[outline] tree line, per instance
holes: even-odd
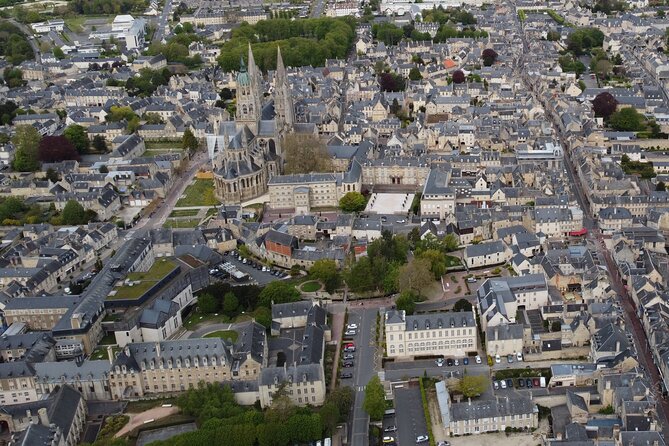
[[[2,56],[9,62],[14,65],[17,65],[26,60],[31,60],[35,57],[33,51],[25,35],[14,25],[6,21],[0,21],[0,56]]]

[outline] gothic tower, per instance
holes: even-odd
[[[258,124],[262,110],[262,95],[260,83],[261,76],[255,62],[250,44],[249,43],[248,54],[248,68],[243,59],[240,62],[240,70],[237,76],[236,107],[235,120],[239,127],[247,125],[252,132],[257,133],[258,129]]]
[[[294,105],[292,99],[291,89],[288,80],[280,49],[280,47],[277,47],[277,64],[275,78],[274,107],[276,115],[277,131],[290,131],[294,123]]]

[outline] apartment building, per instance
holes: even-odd
[[[322,365],[318,364],[298,364],[288,367],[274,367],[263,370],[260,377],[259,386],[259,400],[262,408],[270,407],[276,393],[280,390],[286,394],[295,405],[302,406],[310,405],[317,406],[324,404],[326,393],[326,386],[324,372]]]
[[[420,203],[421,207],[420,211],[423,218],[429,217],[434,219],[445,220],[448,215],[453,215],[455,207],[455,188],[449,186],[450,177],[450,173],[438,168],[432,168],[424,185]]]
[[[392,310],[385,313],[386,356],[393,358],[410,358],[414,356],[463,356],[478,349],[478,333],[475,318],[473,312],[466,311],[453,313],[441,313],[407,316],[404,310]]]
[[[479,268],[503,264],[511,259],[512,252],[502,240],[495,241],[471,245],[466,247],[463,254],[463,258],[468,268]]]
[[[17,361],[6,363],[0,363],[0,406],[18,404],[37,400],[37,396],[35,388],[35,370],[30,364],[24,361]]]

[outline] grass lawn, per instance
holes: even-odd
[[[160,280],[177,267],[173,261],[166,259],[160,259],[155,261],[151,268],[146,272],[135,272],[128,274],[126,280],[133,282],[132,286],[128,285],[124,285],[116,289],[116,294],[107,298],[110,299],[136,299],[140,297]]]
[[[237,331],[231,330],[220,330],[205,335],[204,337],[207,338],[215,338],[230,339],[233,343],[237,341],[238,335]]]
[[[196,325],[201,324],[228,323],[230,322],[229,318],[222,314],[202,314],[198,312],[193,311],[183,323],[184,327],[189,330],[193,329]]]
[[[213,207],[209,209],[208,209],[205,216],[207,217],[212,215],[216,215],[217,211],[217,208]]]
[[[117,344],[115,336],[113,333],[109,333],[103,337],[99,343],[99,345],[115,345]]]
[[[74,32],[79,33],[84,31],[83,26],[87,20],[96,19],[106,19],[107,24],[112,21],[113,16],[97,15],[93,16],[81,15],[75,15],[65,18],[64,19],[65,23],[70,30]]]
[[[147,150],[161,150],[166,151],[174,150],[181,151],[183,150],[181,141],[177,140],[173,141],[145,141],[145,146]]]
[[[458,257],[447,255],[445,257],[446,266],[449,267],[457,266],[461,265],[461,261]]]
[[[92,353],[90,357],[90,360],[107,360],[108,358],[107,347],[105,346],[103,347],[99,347],[95,349]],[[121,351],[121,347],[113,346],[112,349],[114,354],[115,354]]]
[[[165,398],[161,399],[157,399],[137,401],[131,401],[127,403],[126,409],[125,413],[140,413],[153,408],[158,407],[164,404],[173,404],[176,402],[176,398]]]
[[[195,217],[199,213],[199,209],[175,209],[170,213],[169,217]]]
[[[321,289],[321,283],[317,281],[312,280],[310,281],[304,282],[300,287],[303,292],[313,292],[317,291]]]
[[[167,219],[162,227],[169,228],[194,228],[199,225],[200,219],[194,219],[172,220]]]
[[[186,188],[184,196],[177,202],[176,207],[201,206],[215,206],[220,204],[219,200],[215,197],[214,193],[215,189],[213,180],[207,179],[198,179]]]

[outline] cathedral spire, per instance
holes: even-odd
[[[255,75],[256,66],[250,42],[248,44],[248,71],[253,75]]]
[[[276,75],[277,79],[281,79],[281,80],[285,79],[285,68],[281,53],[280,46],[277,46],[277,58],[276,71]]]

